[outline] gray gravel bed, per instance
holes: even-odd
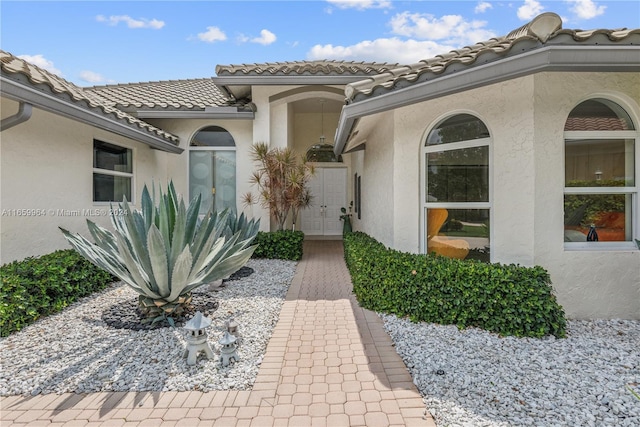
[[[183,328],[163,328],[139,331],[109,328],[102,319],[103,311],[115,304],[128,304],[136,295],[128,286],[118,283],[101,292],[82,299],[59,313],[43,319],[10,336],[0,340],[1,367],[0,380],[0,396],[73,392],[123,391],[248,390],[252,387],[297,264],[291,261],[251,259],[247,265],[255,270],[250,276],[228,282],[215,293],[220,305],[209,317],[214,321],[208,331],[210,344],[216,355],[216,359],[208,360],[201,351],[195,366],[188,366],[182,356],[186,345]],[[232,317],[239,323],[239,361],[224,368],[219,363],[219,340],[222,336],[225,321]],[[210,292],[205,285],[194,292]]]
[[[633,395],[632,390],[640,396],[640,321],[606,320],[568,322],[568,337],[564,339],[547,338],[539,339],[504,337],[474,328],[460,330],[455,326],[415,323],[389,315],[381,315],[399,353],[402,357],[438,426],[464,427],[500,426],[640,426],[640,400]]]

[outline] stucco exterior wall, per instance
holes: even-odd
[[[252,99],[257,108],[253,125],[253,142],[267,142],[271,147],[283,148],[288,147],[294,149],[299,155],[303,155],[310,146],[317,142],[320,135],[316,131],[319,127],[321,116],[296,112],[293,103],[300,100],[322,97],[334,99],[342,99],[340,95],[328,91],[322,87],[280,86],[253,86],[252,91]],[[325,135],[328,141],[332,140],[337,124],[338,116],[330,113],[325,113]],[[261,230],[275,229],[276,225],[270,218],[267,210],[263,209],[258,205],[253,205],[253,213],[261,211]],[[291,219],[285,224],[288,228],[291,224]],[[254,190],[254,195],[258,194]]]
[[[324,112],[324,120],[322,120],[321,114],[313,113],[298,113],[293,115],[293,121],[294,125],[293,130],[292,147],[298,153],[304,155],[311,146],[320,143],[320,137],[322,134],[322,121],[324,121],[324,129],[325,143],[334,145],[334,138],[339,118],[339,113],[330,113]]]
[[[474,89],[461,94],[452,95],[395,110],[394,183],[394,247],[402,251],[419,252],[421,237],[420,224],[423,219],[421,213],[421,164],[423,156],[422,148],[427,135],[440,121],[457,114],[471,114],[482,119],[491,134],[490,157],[491,245],[493,262],[505,262],[529,265],[533,264],[533,178],[535,174],[532,157],[533,147],[533,77],[526,77],[495,85]]]
[[[393,230],[395,221],[394,216],[394,192],[399,185],[394,185],[394,124],[392,111],[375,116],[376,125],[375,132],[368,134],[366,142],[366,150],[353,153],[349,155],[352,168],[349,181],[352,188],[354,172],[361,176],[361,220],[356,219],[358,214],[354,214],[354,230],[361,231],[373,237],[388,246],[393,246],[394,242]]]
[[[108,204],[93,203],[93,140],[95,139],[133,149],[133,201],[138,204],[144,183],[149,183],[153,180],[165,182],[167,178],[167,159],[171,154],[152,149],[145,145],[109,132],[100,130],[35,108],[31,120],[1,132],[1,195],[3,215],[0,219],[1,237],[0,263],[41,255],[70,247],[59,230],[58,226],[89,236],[85,220],[89,219],[104,226],[109,226]],[[7,117],[17,111],[17,103],[2,98],[2,118]],[[40,210],[22,215],[13,215],[12,210]]]
[[[363,220],[356,223],[356,228],[399,250],[419,253],[421,234],[421,177],[422,145],[429,131],[442,120],[455,114],[470,113],[483,120],[491,134],[490,153],[491,249],[492,262],[513,263],[527,266],[540,265],[548,270],[558,297],[569,318],[640,318],[640,250],[577,251],[565,249],[563,233],[564,144],[563,133],[564,123],[571,109],[587,98],[601,96],[620,101],[639,126],[640,76],[636,73],[544,73],[516,79],[397,109],[393,113],[393,120],[383,120],[381,115],[375,115],[375,129],[368,132],[365,151],[351,154],[355,171],[363,171]],[[633,209],[638,213],[640,197],[636,197]],[[372,119],[367,117],[360,122],[365,127]],[[636,171],[640,161],[636,152]],[[388,180],[393,180],[393,187],[389,189]]]
[[[236,146],[236,204],[238,212],[244,212],[249,215],[262,215],[262,210],[259,206],[245,207],[242,201],[242,195],[252,190],[249,179],[255,168],[249,153],[253,142],[253,122],[249,120],[225,120],[203,119],[156,119],[149,122],[179,137],[181,142],[179,146],[185,150],[181,155],[168,156],[168,175],[173,180],[177,190],[184,195],[185,199],[189,199],[189,144],[196,133],[206,127],[213,126],[220,126],[229,132],[234,139]],[[261,220],[261,226],[269,222],[267,213],[266,219]]]
[[[563,129],[567,116],[576,105],[589,98],[600,97],[611,99],[625,108],[635,122],[636,128],[640,127],[640,75],[636,73],[577,73],[573,74],[543,73],[535,76],[535,152],[536,174],[535,237],[534,262],[545,267],[549,271],[560,302],[564,306],[568,316],[572,318],[631,318],[640,319],[640,250],[617,250],[599,251],[569,250],[564,248],[563,229],[564,146]],[[640,176],[640,156],[636,151],[636,181]],[[640,203],[637,197],[632,210],[640,213]],[[634,237],[639,238],[637,230]]]

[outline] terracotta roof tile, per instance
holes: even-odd
[[[529,23],[513,31],[506,36],[494,38],[424,60],[415,64],[403,66],[375,75],[367,77],[360,81],[348,84],[345,90],[348,102],[354,102],[391,91],[395,88],[403,88],[416,83],[434,79],[451,71],[459,70],[461,66],[465,67],[486,63],[507,55],[539,47],[546,43],[550,44],[579,43],[589,42],[596,43],[603,39],[612,42],[622,42],[633,34],[640,34],[640,29],[593,30],[589,31],[561,29],[561,20],[558,15],[551,13],[544,13]]]
[[[566,120],[564,131],[619,131],[630,130],[625,120],[617,117],[570,117]]]
[[[176,145],[180,141],[177,137],[145,122],[104,102],[102,98],[56,75],[38,67],[5,51],[0,50],[0,65],[2,73],[9,78],[23,76],[36,88],[42,90],[42,85],[55,95],[66,96],[70,98],[72,102],[79,104],[88,109],[99,109],[104,116],[132,127],[141,129],[153,135]]]

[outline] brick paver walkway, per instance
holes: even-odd
[[[305,256],[298,266],[252,391],[107,393],[47,395],[34,397],[14,396],[1,398],[1,426],[188,426],[328,426],[436,426],[431,417],[425,414],[425,406],[403,362],[396,352],[377,315],[359,307],[351,292],[350,278],[343,259],[342,243],[338,241],[305,241]]]

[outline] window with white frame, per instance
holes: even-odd
[[[97,140],[94,140],[93,147],[93,202],[122,202],[124,197],[128,201],[132,201],[133,164],[132,161],[132,150],[128,148],[123,147]]]
[[[426,252],[460,259],[471,258],[490,261],[489,232],[490,228],[489,155],[490,136],[486,125],[478,118],[469,114],[459,114],[442,121],[429,133],[423,147],[423,183],[422,188],[423,247]]]
[[[565,124],[564,134],[565,142],[564,232],[565,248],[576,248],[633,247],[634,227],[637,227],[638,191],[637,174],[639,133],[629,115],[618,103],[602,98],[594,98],[581,103],[572,110]]]

